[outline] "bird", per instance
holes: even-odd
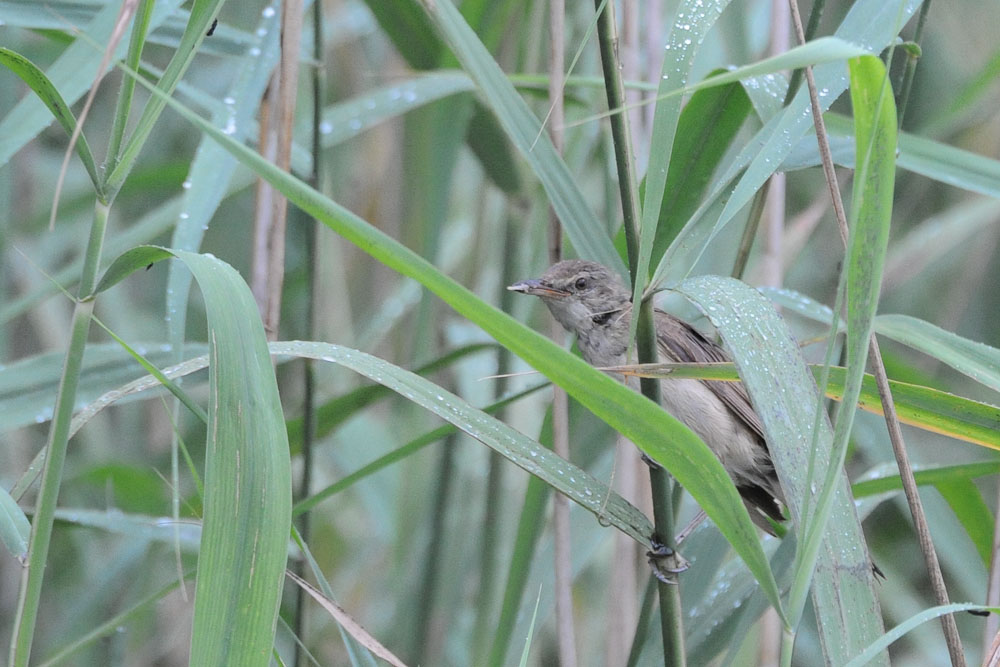
[[[752,406],[748,392],[742,383],[693,379],[672,379],[662,381],[661,399],[663,407],[702,439],[720,461],[734,483],[755,525],[772,535],[776,535],[775,524],[783,521],[784,497],[764,435],[762,422]],[[563,328],[576,335],[580,352],[585,361],[598,368],[620,366],[626,363],[633,306],[631,293],[616,274],[601,264],[588,260],[572,259],[558,262],[547,269],[540,278],[520,281],[507,288],[512,291],[539,297]],[[661,362],[726,362],[731,360],[724,349],[689,324],[660,309],[654,309],[658,356]]]

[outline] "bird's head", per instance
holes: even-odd
[[[604,326],[629,310],[631,295],[616,274],[600,264],[584,260],[567,260],[551,265],[540,278],[521,281],[509,286],[509,290],[540,297],[560,324],[569,331],[579,334],[588,332],[596,327]]]

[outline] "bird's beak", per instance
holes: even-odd
[[[568,292],[545,285],[540,279],[530,279],[517,282],[507,287],[508,290],[536,296],[551,298],[561,298],[567,296]]]

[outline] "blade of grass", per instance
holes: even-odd
[[[812,123],[807,92],[802,90],[788,107],[765,124],[717,180],[711,196],[703,205],[701,211],[711,208],[712,202],[729,193],[723,210],[710,229],[705,229],[712,219],[696,213],[670,246],[657,267],[651,285],[656,287],[668,279],[688,275],[709,242],[749,203],[759,188],[780,165]],[[902,0],[898,3],[887,3],[880,0],[860,0],[853,4],[836,32],[836,36],[860,46],[871,53],[880,52],[895,38],[903,24],[919,5],[918,0]],[[827,63],[816,68],[815,78],[821,93],[821,105],[827,109],[847,87],[848,78],[841,63]],[[730,183],[738,177],[736,187],[730,190]]]
[[[1000,408],[921,385],[892,380],[890,384],[901,422],[926,430],[994,449],[1000,450]],[[692,378],[735,381],[738,377],[735,366],[730,363],[713,364],[640,364],[603,369],[637,376],[671,379]],[[882,416],[883,410],[874,375],[865,374],[857,407]],[[846,369],[838,366],[830,366],[824,396],[843,401]],[[810,365],[816,381],[821,383],[824,372],[824,365]]]
[[[291,516],[291,472],[286,433],[276,381],[258,311],[250,291],[236,270],[212,256],[145,246],[125,253],[110,266],[94,292],[104,291],[144,265],[172,256],[188,265],[202,290],[209,324],[210,396],[202,538],[196,586],[191,661],[197,664],[267,665],[270,659],[285,567]]]
[[[59,91],[40,68],[23,56],[6,48],[0,47],[0,63],[21,78],[34,92],[50,111],[69,136],[76,134],[77,121]],[[90,177],[98,196],[103,198],[104,192],[102,182],[98,174],[97,167],[85,136],[81,133],[74,149]]]
[[[734,279],[712,276],[704,276],[686,280],[676,290],[695,303],[719,330],[751,396],[756,413],[761,417],[770,451],[798,536],[807,531],[808,499],[813,493],[808,475],[810,446],[815,441],[818,461],[828,461],[834,434],[821,408],[818,390],[797,346],[775,309],[759,292]],[[853,504],[842,463],[837,467],[830,507],[834,530],[822,536],[815,576],[810,576],[813,603],[826,656],[835,665],[858,653],[881,633],[879,608],[862,529]],[[789,617],[796,624],[799,616]]]
[[[875,312],[877,306],[891,218],[895,162],[896,131],[894,106],[885,70],[878,58],[867,56],[850,61],[852,96],[858,133],[865,141],[858,146],[860,172],[856,175],[848,249],[848,265],[846,273],[847,325],[845,396],[838,411],[830,456],[818,450],[815,462],[830,461],[824,473],[821,468],[822,487],[813,512],[803,530],[802,548],[797,555],[796,574],[790,597],[797,619],[802,612],[806,595],[833,509],[835,488],[846,456],[848,440],[862,383]],[[868,631],[881,632],[881,617],[868,619]],[[786,634],[783,652],[787,661],[791,659],[791,635]],[[852,657],[861,648],[855,645],[842,658]],[[836,521],[831,528],[838,531],[841,525]],[[805,73],[812,89],[811,72]],[[878,609],[877,601],[873,601],[872,609]]]
[[[9,552],[19,560],[23,561],[28,551],[31,526],[26,516],[17,503],[5,489],[0,489],[0,539]]]
[[[68,105],[74,104],[88,89],[102,56],[100,45],[106,44],[113,29],[120,5],[116,3],[106,3],[75,41],[56,60],[46,71],[46,76]],[[52,122],[49,114],[45,113],[44,103],[34,96],[23,99],[0,122],[0,164],[7,164],[12,156]],[[160,25],[181,5],[181,0],[163,0],[156,3],[150,23],[151,30]],[[121,58],[125,52],[125,44],[120,44],[114,53],[114,58]],[[63,24],[64,29],[72,28]]]
[[[870,663],[893,643],[918,626],[926,622],[942,616],[962,611],[977,610],[1000,613],[1000,608],[986,607],[981,605],[966,603],[955,603],[926,609],[904,621],[883,635],[875,642],[846,664],[845,667],[861,667]]]
[[[1000,161],[974,152],[902,131],[899,135],[899,155],[897,161],[899,167],[949,185],[1000,199]],[[845,166],[854,166],[854,153],[853,148],[854,128],[850,118],[833,112],[829,112],[823,115],[835,147],[843,145],[843,150],[835,150],[836,163]],[[808,161],[800,157],[796,168],[818,164],[818,158],[812,145]]]
[[[529,163],[548,194],[550,201],[575,249],[582,256],[596,260],[624,275],[624,266],[611,241],[605,227],[590,209],[563,160],[559,157],[547,135],[539,135],[539,122],[450,0],[421,0],[421,4],[444,36],[458,59],[479,88],[486,103],[497,117],[511,141]]]
[[[920,319],[903,315],[881,315],[875,319],[875,332],[937,359],[995,391],[1000,391],[1000,351],[996,348],[964,338]]]
[[[224,0],[204,0],[193,5],[189,22],[179,45],[162,76],[157,83],[157,89],[168,95],[172,92],[191,63],[203,39],[210,23],[215,19]],[[131,170],[138,155],[148,139],[157,120],[165,105],[165,98],[154,96],[147,104],[113,169],[108,173],[105,183],[107,191],[112,194],[118,190]]]

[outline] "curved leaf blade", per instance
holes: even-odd
[[[17,503],[5,489],[0,488],[0,539],[9,552],[19,559],[23,560],[28,551],[30,532],[30,524],[26,516]]]
[[[99,284],[98,291],[107,289],[140,267],[171,255],[184,262],[194,274],[203,294],[209,327],[210,397],[206,460],[203,529],[199,558],[191,651],[192,664],[268,665],[270,661],[287,555],[286,547],[291,525],[291,476],[287,437],[274,372],[257,306],[245,282],[232,267],[212,256],[148,246],[128,251],[112,264]]]
[[[875,329],[877,333],[933,357],[995,391],[1000,391],[1000,351],[996,348],[964,338],[920,319],[904,315],[882,315],[875,319]]]
[[[640,543],[647,544],[652,527],[647,518],[637,509],[590,475],[529,438],[425,378],[369,354],[329,343],[294,341],[282,345],[284,354],[336,363],[374,380],[445,420],[491,448],[526,471],[540,478],[598,517],[611,523]]]
[[[685,280],[676,290],[699,307],[720,332],[763,423],[770,452],[798,533],[804,533],[803,503],[813,494],[807,476],[811,444],[815,441],[819,449],[815,458],[827,462],[834,434],[824,413],[816,420],[820,403],[817,387],[790,333],[773,307],[759,292],[737,280],[712,275]],[[812,583],[813,602],[828,659],[835,664],[843,663],[877,638],[881,631],[881,618],[864,537],[842,467],[837,474],[831,521],[833,529],[824,539]],[[821,430],[813,437],[816,422]]]
[[[884,651],[894,642],[921,624],[947,614],[951,614],[962,611],[975,610],[991,611],[995,613],[1000,613],[1000,609],[988,607],[982,605],[966,603],[958,603],[929,608],[913,616],[884,634],[858,655],[846,663],[845,667],[861,667],[868,664]]]
[[[77,121],[57,89],[40,68],[23,56],[7,48],[0,47],[0,63],[22,79],[34,92],[50,111],[66,132],[71,138],[76,130]],[[98,196],[103,198],[103,188],[92,153],[82,131],[75,145],[75,150],[91,179]]]
[[[93,80],[93,76],[81,76],[80,72],[95,72],[102,59],[102,51],[93,44],[106,44],[112,32],[120,10],[120,3],[105,3],[84,30],[84,35],[68,47],[46,71],[46,76],[68,104],[73,104],[86,93]],[[45,113],[43,102],[37,97],[25,97],[0,122],[0,164],[7,164],[11,156],[19,150],[51,123],[49,114]],[[167,18],[181,4],[181,0],[164,0],[155,3],[149,26],[150,30],[162,24]],[[126,52],[127,44],[124,40],[116,48],[114,58],[121,58]]]

